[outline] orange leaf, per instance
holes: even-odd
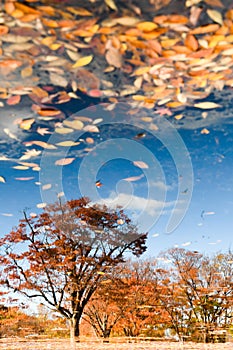
[[[21,96],[19,95],[14,95],[10,97],[7,99],[7,104],[10,105],[15,105],[19,103],[21,99]]]
[[[204,26],[198,27],[190,31],[190,34],[204,34],[214,32],[218,30],[219,29],[219,25],[217,24],[208,24],[210,25],[206,25]]]
[[[5,25],[0,25],[0,36],[3,35],[7,34],[9,30],[9,28]]]
[[[38,110],[37,113],[41,116],[55,116],[60,114],[61,112],[60,110],[53,108],[42,108]]]
[[[22,4],[18,2],[16,2],[14,3],[16,8],[22,11],[23,13],[28,14],[35,14],[39,15],[40,13],[40,11],[36,10],[33,8],[26,5]]]
[[[194,51],[196,51],[197,50],[199,45],[197,40],[194,35],[190,34],[188,34],[185,39],[185,46]]]

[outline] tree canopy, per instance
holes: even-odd
[[[68,201],[64,203],[58,202],[47,207],[42,214],[29,216],[25,213],[18,226],[1,240],[1,253],[0,257],[1,267],[1,284],[30,298],[42,298],[44,303],[70,321],[71,336],[72,340],[79,336],[79,324],[84,308],[97,288],[106,273],[110,273],[112,268],[123,261],[127,252],[139,256],[146,250],[146,234],[140,234],[136,227],[120,208],[113,210],[108,209],[105,205],[92,204],[88,198],[79,198],[81,199]]]

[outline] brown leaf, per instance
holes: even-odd
[[[115,47],[110,47],[107,51],[105,55],[106,60],[108,63],[108,64],[113,66],[117,68],[121,68],[122,66],[122,57],[118,49],[114,48]]]
[[[84,68],[79,68],[77,71],[76,76],[77,82],[76,80],[77,86],[77,88],[88,90],[95,89],[99,89],[100,85],[100,80],[91,72]]]
[[[222,2],[220,1],[222,0],[204,0],[204,2],[213,7],[219,7],[223,8],[224,6]]]

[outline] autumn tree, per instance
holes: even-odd
[[[181,304],[178,309],[182,310],[182,315],[186,314],[185,323],[189,330],[190,334],[197,332],[198,330],[202,330],[202,340],[208,342],[212,339],[211,332],[224,325],[231,314],[228,310],[232,302],[232,272],[230,267],[228,261],[233,261],[231,252],[227,255],[219,254],[211,258],[194,251],[188,251],[184,249],[177,248],[168,250],[164,255],[166,259],[170,260],[174,273],[173,281],[169,281],[168,285],[176,283],[180,295],[179,297]]]
[[[122,264],[119,264],[110,275],[106,274],[99,288],[94,295],[92,301],[85,310],[85,314],[96,331],[98,335],[100,335],[106,339],[110,336],[111,331],[114,329],[117,334],[123,334],[126,336],[137,336],[145,330],[149,331],[151,326],[153,327],[155,311],[155,302],[151,285],[154,268],[154,261],[150,260],[142,260],[138,259],[133,261],[129,260]]]
[[[1,269],[1,284],[11,290],[18,292],[31,299],[39,298],[39,302],[43,302],[53,310],[59,313],[69,321],[70,327],[70,334],[72,342],[79,339],[79,325],[85,307],[103,279],[106,272],[113,267],[123,262],[126,253],[131,253],[137,256],[141,255],[146,249],[145,243],[147,235],[139,233],[136,227],[120,208],[110,210],[104,205],[92,204],[88,198],[82,198],[63,203],[59,202],[48,206],[42,214],[29,216],[25,213],[18,226],[14,229],[1,240],[1,253],[0,257]]]
[[[103,338],[105,342],[108,342],[108,338],[109,338],[114,327],[117,323],[123,317],[122,310],[126,302],[124,296],[125,298],[126,292],[125,285],[121,281],[116,275],[116,270],[110,275],[112,276],[106,275],[103,279],[99,287],[94,294],[84,311],[85,319],[93,328],[97,336]]]

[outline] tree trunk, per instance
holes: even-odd
[[[109,341],[110,334],[111,332],[111,328],[109,329],[105,329],[103,333],[103,336],[104,340],[103,341],[104,343],[108,343]]]
[[[80,317],[75,317],[75,316],[70,319],[70,341],[73,349],[74,348],[75,350],[75,344],[80,341],[80,337],[79,339],[80,333],[79,327],[80,325]]]

